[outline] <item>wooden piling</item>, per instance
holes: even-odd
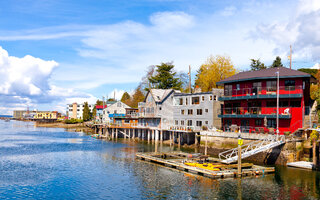
[[[241,161],[241,146],[242,145],[238,144],[238,177],[241,177],[242,176]]]

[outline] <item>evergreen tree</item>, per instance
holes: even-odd
[[[263,69],[264,69],[268,68],[263,64],[265,63],[261,63],[260,60],[261,59],[255,60],[256,59],[251,59],[251,65],[250,63],[251,69],[251,71],[255,71]]]
[[[97,110],[96,111],[96,106],[94,106],[93,110],[91,114],[92,114],[90,118],[90,119],[95,120],[96,120]]]
[[[83,117],[83,121],[89,121],[90,119],[90,110],[88,104],[88,102],[84,102]]]
[[[278,55],[276,58],[277,59],[275,59],[270,67],[284,67],[281,61],[281,59]]]
[[[159,89],[173,89],[180,90],[182,87],[182,83],[176,75],[176,71],[175,73],[173,69],[174,67],[175,66],[171,63],[161,63],[161,65],[157,65],[156,68],[156,73],[155,75],[150,77],[149,79],[150,83],[154,85],[154,88]]]

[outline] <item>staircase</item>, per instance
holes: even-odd
[[[281,145],[285,143],[285,136],[280,136],[270,135],[264,139],[252,142],[242,146],[241,153],[241,159],[243,159],[256,154],[273,148]],[[234,148],[219,154],[219,158],[221,162],[228,164],[235,162],[238,160],[238,148]]]

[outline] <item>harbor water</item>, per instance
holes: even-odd
[[[319,172],[276,166],[276,173],[271,175],[252,177],[240,179],[226,179],[216,180],[183,172],[135,159],[135,152],[143,152],[154,151],[154,145],[131,140],[105,141],[92,138],[84,133],[72,132],[56,128],[39,128],[28,122],[13,121],[7,122],[0,120],[0,199],[320,199],[320,176]],[[170,147],[163,145],[157,150],[170,151]]]

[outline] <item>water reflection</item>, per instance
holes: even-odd
[[[137,142],[132,139],[108,141],[97,140],[83,133],[67,132],[63,129],[51,129],[30,127],[30,123],[13,122],[0,122],[0,199],[10,199],[14,198],[23,199],[158,199],[166,198],[171,199],[319,199],[320,181],[319,172],[308,171],[276,166],[276,174],[239,179],[230,179],[216,180],[183,172],[151,163],[135,159],[135,152],[169,152],[178,148],[160,143]],[[193,150],[180,148],[184,151],[193,151]]]

